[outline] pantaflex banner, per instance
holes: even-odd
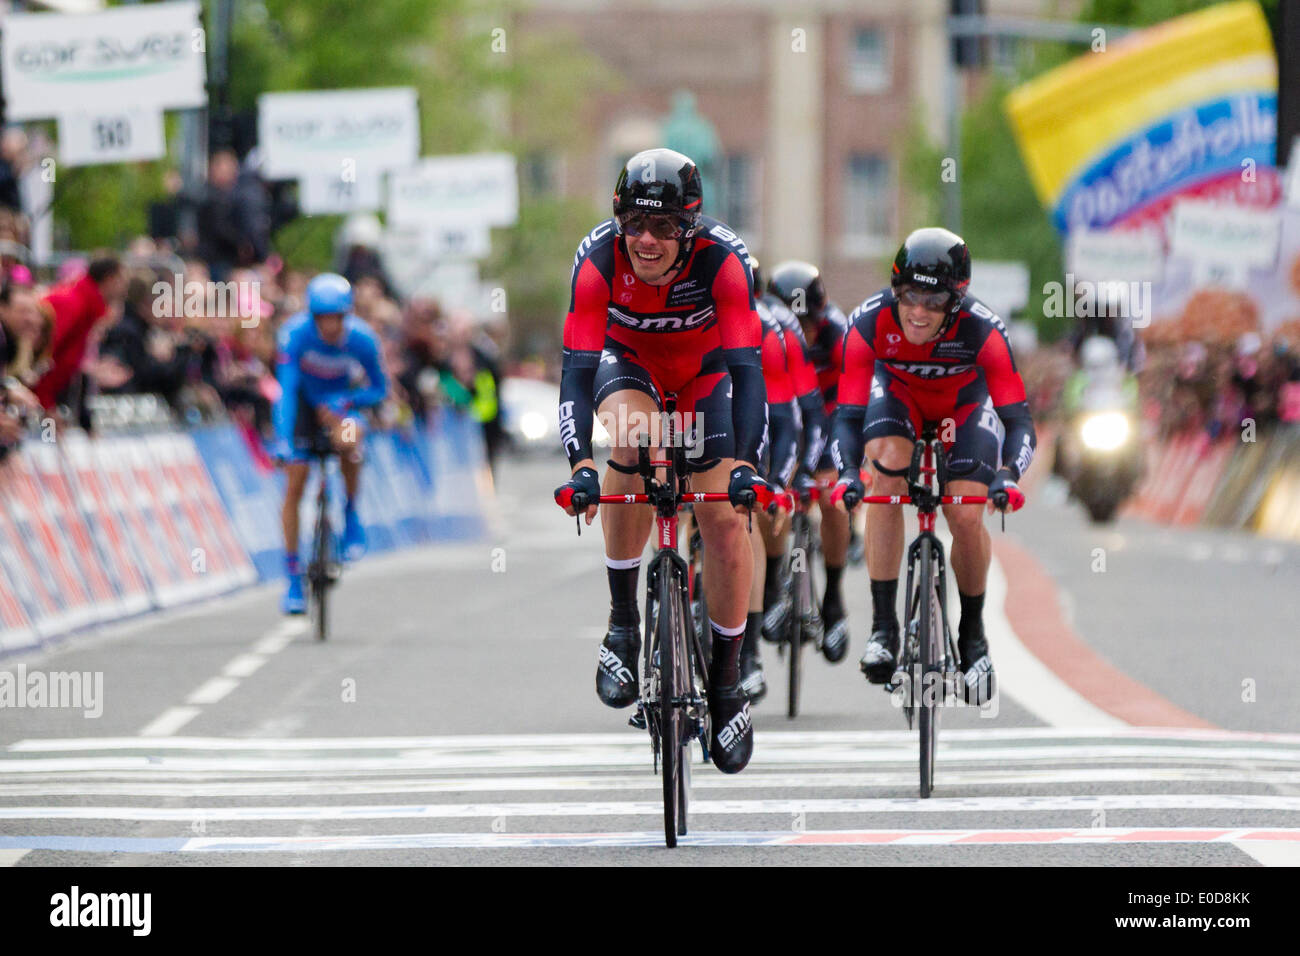
[[[447,226],[508,226],[514,224],[518,215],[518,190],[515,157],[507,152],[427,157],[413,168],[394,173],[390,178],[387,212],[389,225]]]
[[[264,159],[263,174],[270,179],[292,179],[312,176],[337,177],[343,182],[376,181],[382,172],[414,165],[419,153],[419,123],[415,88],[379,88],[327,91],[268,93],[259,97],[259,143]]]
[[[1282,186],[1275,165],[1277,61],[1267,23],[1257,3],[1249,0],[1210,7],[1108,43],[1104,50],[1094,50],[1015,89],[1007,99],[1006,108],[1034,187],[1058,228],[1066,236],[1080,230],[1153,227],[1164,233],[1173,203],[1189,197],[1268,209],[1279,201]]]
[[[202,107],[206,104],[205,81],[206,43],[201,23],[199,2],[187,1],[120,6],[89,14],[7,13],[3,20],[2,73],[7,120],[55,118],[72,113],[118,113],[125,107],[156,111]]]

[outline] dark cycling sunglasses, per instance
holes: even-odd
[[[901,303],[911,306],[919,306],[931,311],[945,311],[950,299],[949,293],[942,291],[928,291],[909,286],[904,288],[899,294],[898,298]]]
[[[633,238],[638,237],[648,229],[653,237],[660,240],[668,240],[680,238],[685,230],[681,221],[668,216],[639,213],[629,213],[619,218],[620,227],[625,234]]]

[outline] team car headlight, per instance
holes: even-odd
[[[525,438],[530,441],[537,441],[543,439],[546,435],[549,427],[547,418],[542,413],[534,411],[529,411],[522,415],[519,422],[520,430]]]
[[[1121,412],[1092,413],[1084,418],[1080,427],[1080,434],[1083,444],[1088,448],[1095,451],[1113,451],[1123,446],[1130,436],[1131,426],[1128,416]]]

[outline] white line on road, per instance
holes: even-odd
[[[999,561],[995,559],[990,563],[984,619],[991,653],[994,659],[1001,693],[1006,693],[1042,721],[1055,726],[1086,727],[1126,727],[1124,722],[1097,707],[1067,684],[1025,647],[1011,626],[1005,612],[1007,585],[1005,575]]]
[[[361,796],[450,793],[660,791],[661,781],[647,769],[642,773],[502,776],[491,774],[477,776],[358,780],[339,779],[337,775],[292,781],[278,780],[233,779],[216,782],[186,779],[181,782],[133,777],[131,781],[80,780],[68,783],[0,783],[0,797],[110,796],[211,798],[218,797]],[[942,786],[958,788],[1120,783],[1163,784],[1210,783],[1235,786],[1278,787],[1300,784],[1300,771],[1271,771],[1229,767],[1099,767],[1093,768],[945,769],[941,777]],[[738,775],[696,773],[692,780],[692,790],[711,791],[813,790],[822,794],[832,789],[876,790],[915,787],[915,770],[860,772],[789,772],[760,770]]]
[[[186,705],[169,708],[142,729],[136,741],[140,742],[145,738],[170,737],[201,713],[201,705],[209,705],[220,701],[237,687],[241,678],[249,675],[261,667],[267,657],[281,650],[291,642],[294,636],[306,631],[306,621],[302,619],[290,619],[279,622],[254,645],[251,653],[245,652],[232,659],[225,667],[222,675],[211,678],[194,690],[186,699]]]
[[[22,739],[4,748],[10,752],[58,752],[92,750],[185,750],[208,751],[416,750],[435,749],[458,750],[507,749],[529,750],[558,747],[646,747],[644,735],[623,731],[608,733],[475,734],[419,737],[173,737],[152,740],[141,737],[113,737]],[[942,743],[1033,742],[1052,740],[1091,741],[1194,742],[1235,744],[1254,743],[1286,745],[1300,745],[1300,734],[1253,732],[1191,728],[1143,728],[1124,725],[1100,729],[1048,727],[992,727],[943,729]],[[817,744],[915,746],[916,733],[903,730],[775,731],[758,728],[758,740],[780,746]]]
[[[173,734],[201,712],[201,708],[190,706],[176,706],[169,708],[142,729],[140,733],[142,737],[165,737]]]
[[[1265,866],[1300,867],[1300,843],[1285,841],[1263,840],[1238,841],[1235,846]]]
[[[201,807],[51,806],[0,807],[0,820],[61,819],[193,822],[198,819],[214,822],[286,820],[334,821],[360,819],[643,816],[662,815],[662,800],[489,803],[452,804]],[[692,801],[691,815],[902,814],[1028,812],[1089,812],[1099,810],[1171,810],[1300,811],[1300,798],[1270,795],[1199,794],[1120,794],[1088,796],[1001,796],[921,799],[917,798],[773,799]]]
[[[218,676],[210,679],[190,694],[187,700],[187,704],[198,705],[209,705],[217,702],[226,696],[238,686],[240,680],[230,677]]]
[[[487,770],[558,770],[591,771],[650,766],[643,740],[622,748],[600,747],[541,748],[533,751],[453,751],[419,750],[382,756],[344,754],[326,757],[275,754],[227,757],[154,754],[0,759],[0,774],[62,774],[119,772],[145,776],[164,774],[334,774],[338,776],[394,772],[479,772]],[[1078,763],[1084,761],[1118,761],[1169,762],[1235,766],[1247,761],[1300,766],[1300,750],[1179,745],[1076,745],[1008,747],[954,747],[941,742],[938,757],[941,766],[981,764]],[[891,769],[916,763],[915,747],[873,748],[827,745],[780,746],[768,745],[757,748],[751,766],[765,769],[854,766]]]
[[[13,866],[31,851],[27,849],[0,849],[0,867],[8,867]]]

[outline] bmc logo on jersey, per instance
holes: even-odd
[[[891,367],[903,373],[922,378],[939,378],[961,374],[970,370],[973,366],[965,364],[951,365],[932,363],[890,363]]]
[[[634,203],[639,206],[662,207],[663,205],[662,201],[653,199],[637,198]]]
[[[644,332],[670,332],[694,329],[707,323],[714,316],[714,306],[709,306],[704,309],[685,315],[670,315],[638,316],[610,307],[607,312],[616,321],[632,330]]]

